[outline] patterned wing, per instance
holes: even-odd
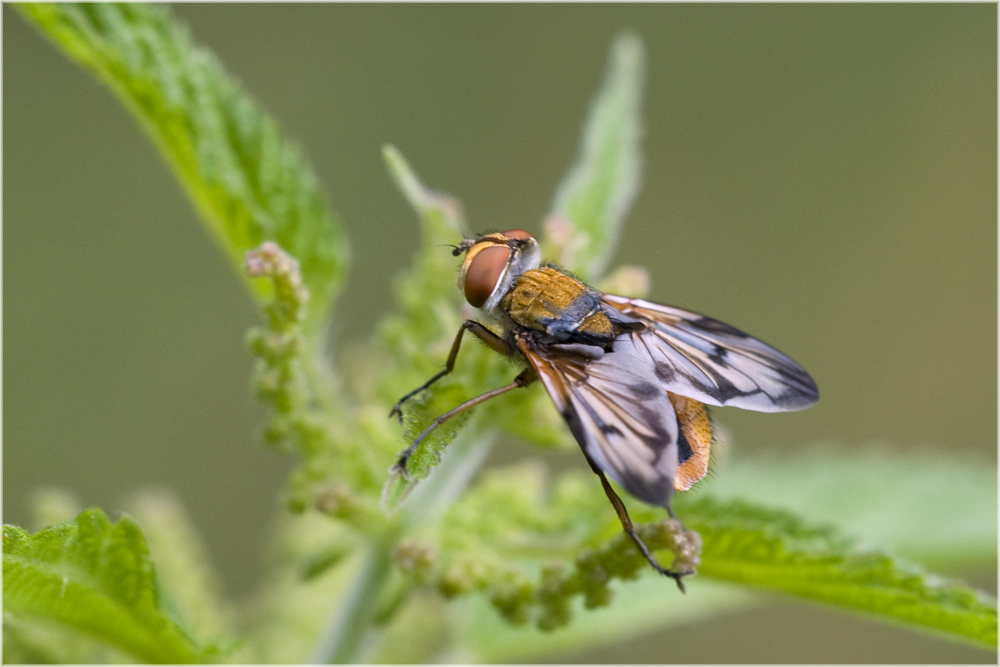
[[[633,495],[650,504],[667,507],[674,491],[674,480],[678,462],[678,423],[676,414],[665,390],[629,336],[616,340],[611,353],[590,345],[534,345],[531,333],[518,336],[518,345],[539,377],[579,444],[594,464]]]
[[[764,412],[794,411],[806,408],[816,402],[819,396],[815,382],[804,369],[786,355],[737,329],[716,320],[688,311],[646,301],[604,294],[601,300],[610,307],[646,324],[645,329],[622,335],[633,340],[640,355],[652,370],[661,386],[668,391],[712,405],[737,407]]]

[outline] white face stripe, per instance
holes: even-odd
[[[481,308],[498,317],[502,314],[497,311],[500,301],[513,286],[518,277],[525,272],[539,267],[541,263],[541,255],[539,245],[533,236],[528,239],[522,240],[519,246],[512,249],[510,257],[502,273],[489,297]]]

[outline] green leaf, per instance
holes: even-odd
[[[146,662],[167,663],[204,662],[213,659],[214,649],[199,646],[178,627],[161,605],[155,572],[146,541],[137,525],[125,516],[113,525],[100,510],[86,510],[74,521],[47,528],[33,535],[17,527],[5,525],[3,529],[3,594],[4,614],[16,623],[62,626],[101,641]]]
[[[996,600],[958,584],[927,574],[919,568],[882,552],[858,548],[834,528],[811,526],[789,512],[767,509],[739,501],[721,502],[706,497],[684,508],[686,524],[700,534],[703,542],[701,575],[786,593],[878,617],[884,620],[918,627],[985,647],[997,647],[997,615]]]
[[[593,281],[603,274],[616,247],[621,225],[639,189],[641,166],[641,107],[645,62],[642,42],[635,34],[626,33],[618,36],[614,42],[603,85],[592,104],[584,130],[579,156],[557,189],[547,227],[546,250],[548,256]]]
[[[222,583],[209,561],[208,551],[185,509],[175,494],[161,489],[147,489],[136,494],[130,499],[129,506],[134,511],[136,519],[145,527],[144,534],[157,565],[157,576],[161,589],[170,595],[164,595],[164,607],[170,610],[172,616],[183,621],[182,626],[195,636],[206,637],[232,636],[232,613],[222,601]]]
[[[313,174],[300,152],[225,71],[210,52],[194,46],[187,32],[173,20],[165,7],[148,4],[97,4],[26,3],[17,5],[22,13],[68,55],[99,77],[125,103],[164,154],[202,218],[241,275],[244,252],[267,240],[274,241],[300,261],[307,288],[312,295],[306,330],[317,331],[345,274],[348,252],[338,221],[328,210]],[[268,302],[271,287],[268,281],[247,279],[248,287],[261,304]]]
[[[788,510],[812,522],[837,524],[859,541],[884,546],[908,559],[949,571],[980,567],[995,568],[997,553],[997,479],[995,466],[956,454],[943,461],[939,452],[922,448],[892,449],[873,445],[808,447],[782,457],[753,454],[735,448],[713,466],[713,474],[698,484],[690,493],[679,495],[679,503],[707,494],[719,499],[738,499],[765,506]]]

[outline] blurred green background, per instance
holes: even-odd
[[[637,30],[648,49],[644,184],[623,235],[616,262],[647,266],[653,278],[651,298],[711,315],[757,335],[799,360],[817,379],[823,400],[807,412],[776,416],[729,410],[715,412],[743,457],[760,450],[792,457],[806,445],[833,445],[845,456],[877,445],[904,453],[918,447],[996,467],[997,423],[997,8],[995,4],[777,5],[183,5],[172,9],[306,151],[349,234],[354,252],[350,280],[336,310],[331,347],[335,359],[369,331],[391,302],[391,279],[408,261],[418,237],[414,216],[388,179],[379,152],[387,141],[397,145],[429,185],[460,197],[473,230],[522,227],[538,232],[556,185],[574,156],[588,102],[599,85],[612,35],[624,27]],[[114,511],[131,491],[153,483],[178,491],[204,534],[231,596],[247,594],[261,573],[266,539],[290,462],[258,444],[263,414],[249,392],[251,360],[241,341],[258,316],[242,285],[209,239],[158,153],[107,89],[66,60],[7,5],[3,6],[4,521],[27,524],[30,493],[40,486],[66,487],[85,503]],[[760,607],[564,659],[592,662],[982,662],[987,653],[775,599]],[[995,591],[995,573],[952,573]],[[501,459],[531,454],[514,444]]]

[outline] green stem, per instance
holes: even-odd
[[[373,620],[379,594],[392,569],[391,551],[393,539],[375,542],[367,552],[353,582],[342,598],[342,604],[333,612],[327,628],[313,653],[311,663],[350,664],[362,662],[362,653],[374,639],[375,630]]]
[[[347,664],[360,662],[370,651],[377,632],[374,621],[377,600],[392,570],[392,551],[401,531],[391,531],[370,546],[351,585],[332,614],[327,627],[313,654],[311,663]],[[408,525],[422,521],[442,511],[465,487],[486,458],[494,438],[491,433],[475,437],[459,436],[453,444],[441,465],[433,472],[433,479],[425,480],[416,490],[401,518],[403,523]]]

